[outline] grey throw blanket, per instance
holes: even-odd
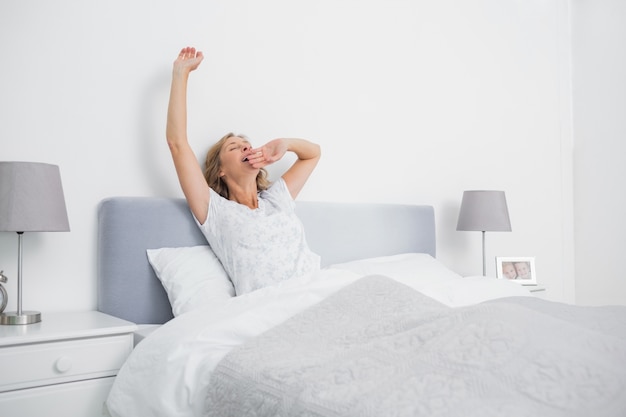
[[[584,308],[525,297],[501,299],[463,308],[450,308],[386,277],[370,276],[361,279],[228,354],[212,374],[207,400],[207,416],[266,416],[374,416],[481,416],[543,416],[626,417],[626,307]]]

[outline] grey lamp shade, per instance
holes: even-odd
[[[511,231],[511,227],[507,205],[504,191],[477,190],[465,191],[463,194],[457,227],[457,231]]]
[[[69,231],[69,225],[60,174],[58,166],[44,163],[24,162],[6,162],[0,161],[0,231],[27,232]]]

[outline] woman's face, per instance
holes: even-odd
[[[222,146],[220,151],[221,175],[224,175],[228,177],[237,176],[243,173],[250,172],[257,172],[258,170],[251,166],[247,160],[247,156],[250,155],[252,147],[248,140],[237,136],[232,136],[227,139]]]

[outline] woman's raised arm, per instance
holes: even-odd
[[[198,68],[203,59],[203,54],[191,47],[186,47],[181,50],[173,65],[172,78],[167,117],[166,136],[181,187],[192,213],[201,224],[205,222],[208,210],[209,198],[208,186],[204,178],[202,170],[194,153],[189,144],[187,136],[187,85],[190,72]]]

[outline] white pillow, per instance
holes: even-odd
[[[147,255],[151,265],[166,291],[175,317],[179,315],[209,304],[231,298],[235,295],[234,287],[219,260],[207,244],[202,246],[151,249],[147,249]]]
[[[398,281],[417,289],[424,288],[433,283],[439,283],[442,281],[461,278],[461,276],[448,268],[442,263],[430,255],[423,253],[407,253],[395,255],[363,259],[329,266],[329,268],[347,270],[362,275],[371,275],[375,274],[388,276]]]

